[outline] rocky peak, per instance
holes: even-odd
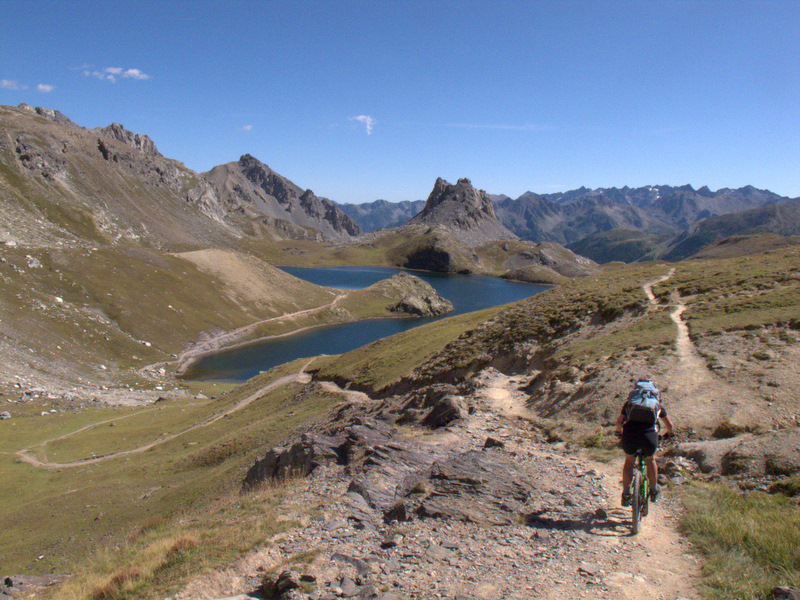
[[[290,225],[297,233],[304,228],[311,228],[325,239],[334,240],[346,239],[360,234],[361,230],[352,218],[345,214],[332,201],[318,197],[309,189],[304,190],[251,155],[244,153],[237,162],[216,167],[203,176],[212,186],[223,205],[227,206],[226,212],[230,219],[243,211],[247,219],[259,219],[265,216],[269,219],[276,219]]]
[[[78,126],[69,119],[69,118],[59,111],[52,109],[40,107],[32,107],[24,102],[18,105],[19,109],[41,117],[59,124],[74,127]]]
[[[125,129],[124,126],[118,123],[112,123],[111,125],[99,130],[102,135],[115,139],[132,147],[138,150],[144,155],[154,157],[160,157],[162,156],[158,151],[155,144],[147,135],[139,134],[135,134]]]
[[[432,226],[440,226],[457,235],[460,241],[474,247],[497,239],[513,239],[517,237],[502,225],[497,218],[492,200],[485,191],[475,189],[468,178],[459,179],[454,185],[438,177],[423,210],[409,221],[409,224],[422,224]]]
[[[441,178],[437,178],[433,190],[429,196],[423,213],[430,212],[445,203],[453,203],[467,212],[476,216],[481,213],[491,218],[496,219],[494,207],[490,198],[485,191],[475,189],[468,178],[460,178],[454,186]]]
[[[302,190],[287,179],[277,174],[265,164],[249,154],[245,154],[239,158],[239,165],[243,173],[248,180],[261,189],[267,194],[273,197],[283,206],[288,206],[297,200],[302,194]]]

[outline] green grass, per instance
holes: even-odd
[[[466,330],[476,326],[498,313],[501,308],[494,308],[448,318],[382,339],[337,357],[330,357],[316,364],[318,378],[351,383],[361,389],[380,390],[395,382],[415,368],[425,363],[427,359],[441,350]]]
[[[682,531],[705,559],[701,592],[716,600],[737,600],[766,598],[773,587],[780,585],[800,586],[800,510],[796,503],[781,495],[770,495],[759,492],[738,493],[722,485],[695,483],[685,488],[683,499],[687,511],[681,525]]]
[[[696,337],[715,332],[744,330],[750,328],[769,325],[800,327],[797,308],[800,303],[800,249],[795,247],[770,251],[761,254],[721,260],[699,260],[677,264],[674,277],[657,287],[654,292],[666,295],[673,289],[677,289],[687,302],[688,309],[683,315],[689,325],[692,336]]]
[[[62,413],[55,417],[21,416],[2,422],[5,435],[0,436],[0,477],[15,484],[3,487],[0,499],[4,543],[0,549],[0,562],[8,572],[44,573],[69,572],[87,559],[101,538],[112,548],[123,543],[128,533],[155,518],[169,520],[186,513],[201,514],[217,498],[230,496],[237,491],[248,467],[259,453],[283,440],[288,433],[327,412],[342,397],[320,392],[300,391],[295,384],[281,386],[258,398],[245,408],[206,426],[190,430],[145,452],[78,467],[47,470],[21,463],[13,453],[94,424],[95,426],[41,447],[39,454],[61,461],[124,450],[159,438],[164,432],[177,432],[227,410],[287,372],[296,372],[300,364],[293,363],[263,374],[217,399],[168,402],[144,409],[104,408]],[[116,427],[104,422],[114,418]]]
[[[132,529],[124,539],[113,544],[104,544],[90,554],[90,560],[79,565],[71,578],[59,588],[46,592],[44,598],[51,600],[117,599],[144,600],[163,598],[178,591],[191,577],[228,563],[255,547],[267,543],[271,537],[292,525],[291,521],[278,521],[274,506],[285,496],[285,486],[267,486],[248,493],[223,493],[212,503],[197,510],[184,510],[170,519],[154,519]]]

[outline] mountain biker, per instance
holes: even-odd
[[[622,408],[616,424],[616,434],[621,437],[621,444],[625,454],[622,476],[622,506],[629,506],[631,502],[630,486],[632,478],[636,452],[641,449],[646,464],[648,481],[650,482],[650,500],[656,502],[660,493],[660,488],[657,483],[658,470],[654,454],[658,448],[659,418],[667,427],[665,438],[673,435],[673,424],[666,411],[660,402],[659,392],[648,377],[641,377],[637,381]],[[654,393],[655,399],[652,422],[631,419],[632,400],[641,387]]]

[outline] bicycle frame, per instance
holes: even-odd
[[[646,466],[641,450],[636,455],[636,460],[630,488],[631,497],[632,519],[631,527],[632,534],[636,534],[640,531],[641,518],[648,515],[649,509],[649,484]]]

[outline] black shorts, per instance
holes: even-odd
[[[644,456],[652,456],[658,448],[658,434],[657,429],[637,427],[632,424],[625,424],[622,431],[621,444],[623,449],[626,454],[633,455],[641,449]]]

